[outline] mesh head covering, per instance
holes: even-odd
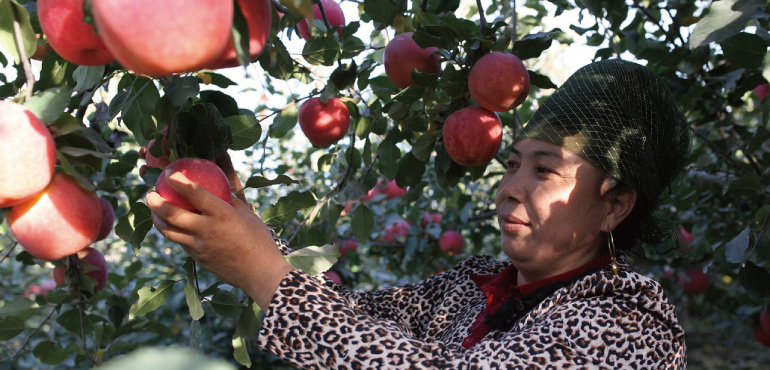
[[[601,169],[608,175],[633,188],[637,193],[636,207],[642,219],[640,238],[642,242],[653,244],[668,244],[676,240],[676,229],[673,224],[653,212],[662,196],[668,196],[666,189],[683,168],[689,151],[690,137],[685,118],[670,92],[650,69],[634,63],[614,59],[591,63],[577,70],[537,111],[514,141],[528,138],[543,140],[563,147],[581,156]]]

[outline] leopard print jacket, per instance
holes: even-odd
[[[494,274],[502,270],[511,262],[503,262],[488,256],[471,256],[448,270],[420,282],[369,292],[352,292],[321,277],[314,277],[298,270],[291,271],[281,282],[266,312],[258,338],[259,346],[298,367],[310,369],[501,369],[686,369],[684,332],[676,317],[674,308],[667,300],[661,287],[657,282],[634,272],[624,262],[617,277],[608,269],[596,271],[560,288],[525,315],[508,331],[493,330],[480,342],[468,350],[461,345],[477,315],[485,306],[485,295],[469,277],[470,273]],[[284,253],[291,251],[282,241],[276,241]]]

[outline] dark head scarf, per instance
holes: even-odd
[[[676,229],[672,223],[654,212],[660,200],[669,195],[668,187],[686,165],[690,144],[690,136],[685,118],[670,92],[650,69],[637,64],[615,59],[591,63],[578,70],[540,107],[516,139],[540,139],[563,147],[581,156],[604,171],[608,175],[633,188],[637,193],[637,207],[641,218],[640,240],[652,244],[669,244],[676,241]]]

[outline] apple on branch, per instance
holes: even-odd
[[[94,66],[107,64],[115,60],[113,56],[108,50],[99,35],[95,33],[91,24],[84,22],[84,0],[37,0],[37,8],[40,25],[52,48],[63,58],[75,64],[89,66]]]
[[[12,232],[19,244],[35,257],[51,261],[76,253],[95,241],[100,231],[102,213],[99,199],[95,192],[82,188],[73,177],[62,173],[56,173],[50,184],[38,195],[13,207],[7,217]]]
[[[518,106],[526,99],[530,89],[530,82],[528,73],[522,61],[516,56],[510,53],[495,51],[485,55],[475,63],[468,77],[468,88],[472,97],[480,106],[492,111],[501,112],[510,110]]]
[[[340,27],[344,27],[346,23],[343,11],[338,3],[332,0],[320,0],[330,26],[333,27],[339,26]],[[307,20],[304,19],[297,23],[297,33],[304,39],[308,41],[311,39],[311,34],[309,29]],[[318,4],[313,4],[313,18],[323,21],[323,17]],[[341,29],[339,29],[337,34],[341,34]]]
[[[253,60],[259,56],[267,42],[270,35],[272,14],[270,0],[238,0],[238,4],[245,19],[247,24],[249,35],[249,51],[250,59]],[[209,68],[214,69],[233,67],[240,65],[231,40],[219,59],[212,63]]]
[[[710,284],[710,280],[709,275],[705,273],[699,269],[693,269],[688,271],[687,272],[687,276],[681,276],[679,280],[679,284],[683,287],[684,291],[690,294],[699,294],[705,292],[708,288]]]
[[[338,98],[331,98],[324,104],[320,98],[316,97],[310,99],[303,103],[298,112],[298,120],[301,130],[312,144],[317,147],[326,148],[337,142],[346,135],[350,125],[350,115],[347,106]]]
[[[99,197],[99,199],[101,210],[101,219],[100,230],[98,235],[95,241],[99,241],[105,239],[110,233],[112,231],[115,219],[115,214],[111,204],[107,199]]]
[[[464,248],[465,244],[464,238],[462,236],[459,231],[453,230],[447,230],[440,235],[439,240],[439,244],[441,251],[445,254],[449,256],[453,256],[462,252]]]
[[[173,172],[180,172],[191,181],[231,205],[231,197],[230,186],[227,178],[223,171],[214,163],[205,159],[193,158],[182,158],[172,163],[166,167],[159,177],[156,183],[156,190],[159,195],[171,203],[177,206],[192,212],[201,213],[192,204],[168,184],[166,177]]]
[[[399,197],[401,197],[408,191],[404,188],[402,188],[398,186],[395,180],[390,180],[392,181],[388,182],[385,188],[384,192],[386,196],[387,199],[391,199]]]
[[[421,48],[412,38],[413,32],[407,32],[398,35],[391,40],[385,48],[383,56],[383,62],[387,76],[393,84],[400,88],[404,88],[415,84],[411,74],[413,70],[426,73],[440,73],[440,68],[439,56],[433,53],[439,49],[435,47]]]
[[[198,0],[192,5],[188,0],[91,0],[92,13],[100,35],[108,49],[122,66],[139,74],[155,77],[197,70],[211,64],[222,55],[230,43],[230,38],[234,6],[232,1],[212,0]]]
[[[53,176],[56,162],[56,150],[53,138],[46,126],[26,108],[19,104],[8,101],[0,101],[0,175],[0,208],[10,207],[23,202],[35,196],[48,186]]]
[[[485,165],[495,157],[502,143],[502,123],[496,113],[477,106],[471,106],[452,113],[445,121],[442,134],[443,141],[448,155],[457,163],[464,166],[478,166]]]
[[[87,247],[75,254],[78,265],[78,270],[81,276],[87,276],[91,278],[95,281],[94,291],[102,290],[106,284],[109,270],[105,258],[101,252],[91,247]],[[56,267],[53,272],[54,280],[57,285],[63,284],[66,280],[66,263]]]

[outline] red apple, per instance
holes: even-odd
[[[345,21],[344,14],[339,4],[332,0],[320,0],[329,23],[333,27],[337,26],[344,27],[345,25]],[[301,20],[297,25],[297,31],[300,36],[306,40],[310,40],[311,36],[307,20]],[[318,4],[313,4],[313,15],[315,19],[319,19],[323,21],[323,17],[319,8]],[[339,29],[337,34],[341,34],[341,29]]]
[[[709,275],[705,273],[699,269],[695,269],[687,271],[687,276],[681,276],[679,280],[680,285],[683,287],[684,291],[690,294],[699,294],[704,292],[708,289],[710,281]]]
[[[258,57],[262,51],[270,35],[271,25],[271,4],[270,0],[238,0],[239,6],[248,26],[249,36],[249,54],[252,60]],[[209,67],[213,69],[233,67],[240,65],[234,48],[232,42],[230,42],[220,58]]]
[[[50,44],[61,57],[73,63],[81,65],[92,66],[108,64],[115,59],[105,46],[100,36],[96,35],[91,24],[84,22],[83,4],[85,0],[37,0],[37,8],[40,25]]]
[[[223,171],[214,163],[205,159],[193,158],[182,158],[172,163],[166,167],[159,177],[156,183],[156,190],[159,195],[171,203],[192,212],[201,213],[191,203],[171,187],[166,180],[166,176],[172,172],[180,172],[191,181],[231,205],[231,195],[229,183],[227,178]]]
[[[453,230],[449,230],[444,232],[440,235],[439,241],[439,245],[442,252],[449,256],[453,256],[462,252],[465,244],[464,239],[459,231]]]
[[[225,48],[229,45],[234,6],[232,1],[212,0],[199,0],[192,4],[187,0],[92,0],[92,13],[99,32],[105,44],[121,65],[137,73],[155,77],[200,69],[212,63],[222,55]]]
[[[754,90],[754,92],[757,96],[760,101],[765,99],[770,92],[770,84],[764,84],[757,86]]]
[[[46,279],[41,282],[40,285],[35,284],[28,287],[22,294],[25,297],[29,297],[32,295],[38,295],[44,296],[50,291],[55,289],[57,285],[55,281],[50,279]]]
[[[166,138],[164,135],[162,142],[162,153],[159,157],[154,156],[149,148],[155,147],[155,138],[151,139],[145,151],[144,150],[146,166],[163,169],[168,166],[171,162],[169,158],[170,150],[166,146]]]
[[[480,166],[486,164],[495,157],[501,145],[502,139],[502,124],[497,114],[481,107],[471,106],[452,113],[445,121],[442,134],[444,145],[449,156],[457,163],[464,166]]]
[[[400,88],[405,88],[414,84],[411,73],[415,69],[420,72],[429,73],[439,73],[440,69],[439,56],[433,53],[439,49],[435,47],[421,48],[412,38],[412,32],[407,32],[398,35],[388,43],[384,51],[383,58],[383,63],[388,77],[393,84]]]
[[[517,56],[509,53],[495,51],[487,54],[478,60],[471,70],[468,80],[468,89],[473,99],[481,106],[492,111],[501,112],[510,110],[521,104],[526,98],[530,89],[530,80],[525,66]]]
[[[687,231],[684,227],[680,227],[680,229],[678,237],[680,245],[684,245],[692,243],[695,239],[693,235]]]
[[[77,253],[78,267],[82,275],[86,275],[95,280],[95,292],[103,289],[106,283],[109,270],[105,258],[101,252],[91,247],[87,247]],[[66,281],[66,265],[60,265],[55,268],[53,273],[54,279],[57,285],[62,284]]]
[[[350,125],[350,115],[346,105],[338,98],[330,98],[325,105],[320,99],[316,97],[308,100],[300,106],[298,119],[301,130],[312,144],[317,147],[326,148],[337,142],[346,135]]]
[[[407,237],[409,234],[409,230],[412,224],[405,220],[396,220],[387,228],[384,236],[384,240],[389,243],[393,243],[398,239]]]
[[[361,199],[362,203],[368,202],[369,201],[373,199],[379,194],[381,193],[381,192],[378,186],[373,187],[375,188],[370,189],[368,193]]]
[[[386,196],[387,199],[392,199],[394,198],[403,196],[405,194],[407,190],[398,186],[395,180],[391,180],[386,186],[384,192]]]
[[[440,224],[442,222],[443,216],[441,213],[432,213],[424,212],[420,223],[423,228],[427,227],[430,223]]]
[[[101,219],[100,230],[98,235],[95,241],[99,241],[105,239],[109,235],[112,230],[115,219],[115,215],[112,206],[108,200],[104,198],[99,198],[101,209]]]
[[[334,283],[339,285],[343,284],[343,282],[340,276],[340,275],[333,271],[327,271],[323,273],[328,279]]]
[[[56,162],[56,149],[52,136],[45,125],[27,109],[22,105],[8,101],[0,101],[0,175],[0,208],[9,207],[20,203],[33,197],[44,189],[50,182],[53,175]]]
[[[101,226],[101,208],[98,197],[94,192],[83,189],[74,178],[63,173],[56,173],[51,182],[41,193],[27,201],[13,207],[7,217],[11,230],[19,243],[33,256],[46,260],[55,260],[76,253],[95,241]]]
[[[756,340],[763,345],[767,347],[770,347],[770,335],[761,328],[756,328],[753,332],[753,334]]]
[[[765,308],[760,314],[760,324],[762,329],[769,335],[770,335],[770,308]]]
[[[358,242],[354,240],[341,240],[334,243],[337,245],[337,246],[340,253],[340,258],[343,258],[350,251],[357,251],[358,249]]]

